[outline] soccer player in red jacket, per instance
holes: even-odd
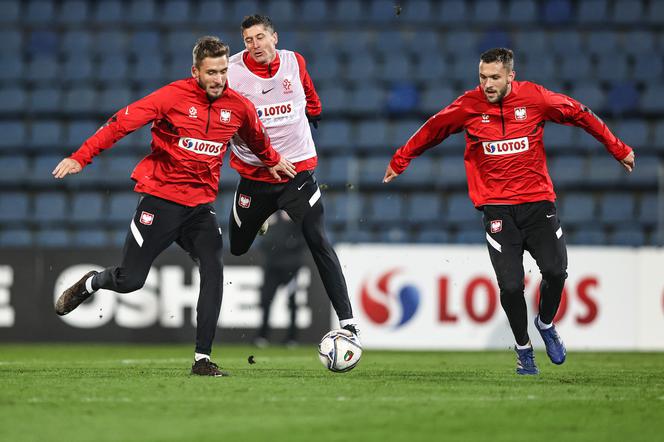
[[[274,149],[293,163],[297,173],[294,178],[276,178],[266,173],[241,137],[234,138],[231,148],[231,165],[241,176],[236,192],[234,204],[229,221],[230,252],[238,256],[248,251],[257,234],[270,215],[279,209],[285,210],[293,221],[299,225],[318,269],[324,286],[342,327],[357,335],[358,331],[349,299],[345,279],[337,256],[324,230],[324,212],[321,194],[314,173],[318,160],[309,122],[316,127],[321,113],[321,103],[307,70],[304,58],[298,53],[276,48],[278,36],[269,17],[260,15],[246,16],[241,25],[246,50],[231,56],[229,64],[229,82],[233,88],[252,102],[273,143]]]
[[[53,175],[58,179],[81,171],[97,155],[131,132],[152,122],[151,153],[138,163],[131,176],[136,183],[134,190],[141,195],[126,238],[121,265],[100,272],[90,271],[60,296],[55,307],[59,315],[66,315],[101,288],[121,293],[133,292],[143,287],[153,260],[175,241],[195,259],[200,267],[200,291],[197,307],[196,347],[192,374],[210,376],[226,376],[210,359],[211,350],[221,306],[223,281],[222,236],[212,204],[217,196],[222,159],[231,137],[237,134],[247,141],[248,146],[260,161],[265,173],[277,179],[294,176],[294,166],[274,150],[252,103],[226,85],[230,49],[217,37],[200,37],[193,50],[192,78],[176,81],[125,107],[114,115],[70,157],[64,159],[54,168]]]
[[[565,238],[556,210],[554,189],[547,168],[542,139],[545,121],[581,127],[602,143],[613,157],[630,173],[634,167],[634,154],[631,148],[612,134],[606,125],[588,107],[565,95],[552,92],[539,85],[525,81],[514,81],[513,51],[503,48],[495,48],[482,53],[479,65],[479,87],[464,94],[428,120],[394,155],[387,167],[383,182],[390,182],[405,170],[412,159],[440,143],[451,134],[465,130],[466,144],[464,158],[470,199],[476,208],[482,211],[488,249],[500,290],[500,299],[516,341],[517,374],[539,374],[527,329],[527,309],[524,297],[523,251],[527,250],[534,258],[541,272],[539,313],[535,318],[535,325],[543,339],[549,357],[554,364],[562,364],[566,357],[566,349],[553,324],[567,274],[567,256]]]

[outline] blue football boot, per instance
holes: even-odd
[[[515,350],[517,354],[517,364],[516,373],[520,375],[535,375],[539,374],[539,370],[535,362],[534,357],[534,352],[532,347],[524,349],[519,349],[515,347]]]
[[[547,354],[553,363],[558,365],[563,364],[566,358],[566,349],[562,340],[556,330],[554,325],[547,329],[540,329],[538,323],[538,316],[536,316],[534,321],[536,329],[538,330],[545,344]]]

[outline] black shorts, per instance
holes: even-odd
[[[234,196],[234,203],[231,216],[231,227],[247,232],[252,232],[256,233],[267,218],[279,209],[285,210],[294,222],[301,223],[308,211],[316,204],[320,204],[321,193],[314,175],[312,171],[305,171],[297,174],[293,179],[286,183],[270,183],[241,178]]]

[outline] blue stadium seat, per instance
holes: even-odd
[[[29,173],[30,169],[29,161],[27,156],[12,154],[0,157],[0,182],[4,185],[10,184],[11,185],[20,185],[25,180]]]
[[[649,135],[649,126],[646,121],[640,119],[636,120],[619,120],[612,127],[612,132],[626,143],[639,149],[646,148],[651,141],[651,137]]]
[[[635,56],[649,54],[653,59],[652,54],[657,52],[655,36],[655,33],[644,30],[632,30],[625,32],[622,36],[621,51],[627,55]]]
[[[73,195],[71,202],[71,210],[69,213],[69,220],[75,223],[100,223],[103,221],[106,214],[104,210],[104,199],[101,193],[97,192],[81,192]]]
[[[595,23],[606,23],[608,19],[608,0],[585,0],[578,3],[578,8],[576,16],[577,21],[582,24]]]
[[[89,10],[90,2],[82,0],[65,0],[60,6],[58,13],[58,22],[67,25],[84,25],[88,24],[89,18]]]
[[[586,38],[586,49],[589,54],[601,57],[607,57],[611,58],[619,53],[619,41],[618,34],[611,30],[601,30],[599,31],[593,31],[589,32]]]
[[[117,85],[118,86],[105,88],[99,91],[98,102],[98,111],[103,113],[109,117],[119,110],[124,108],[133,101],[131,91],[127,86]]]
[[[356,144],[357,148],[364,149],[370,149],[380,151],[392,150],[394,146],[391,146],[392,141],[388,132],[389,129],[387,121],[382,119],[378,120],[366,120],[359,123],[357,127]]]
[[[559,80],[574,82],[591,80],[593,68],[590,57],[563,57],[559,64],[557,72],[557,76]]]
[[[604,246],[608,244],[608,239],[604,230],[598,227],[584,227],[574,231],[569,239],[568,244],[579,245],[593,245]]]
[[[380,192],[378,193],[373,193],[368,199],[368,217],[369,221],[380,224],[400,221],[404,211],[403,199],[399,193],[390,193]]]
[[[104,217],[111,223],[129,226],[133,215],[135,212],[138,202],[138,194],[131,192],[118,192],[110,195],[108,210],[108,212]]]
[[[572,84],[572,89],[569,95],[573,98],[592,109],[593,111],[598,112],[605,108],[606,102],[606,95],[596,83],[592,82],[577,82]]]
[[[374,238],[376,242],[385,243],[403,243],[412,242],[409,233],[404,229],[398,225],[396,225],[385,229],[380,229],[374,233]]]
[[[0,223],[6,224],[13,222],[17,222],[22,224],[29,219],[28,211],[29,209],[29,198],[27,194],[22,192],[0,192]]]
[[[453,54],[460,57],[473,57],[477,58],[478,34],[474,32],[466,31],[450,31],[446,34],[445,47],[445,51],[449,54]]]
[[[33,202],[32,220],[40,224],[58,223],[64,221],[67,217],[68,209],[66,195],[60,192],[42,192],[34,195]]]
[[[627,175],[623,172],[625,187],[645,188],[643,187],[653,188],[657,185],[659,169],[663,162],[657,156],[645,154],[641,155],[637,153],[641,151],[640,146],[636,145],[637,152],[636,167],[635,172]]]
[[[644,2],[640,1],[624,0],[615,0],[613,7],[612,21],[618,24],[628,24],[637,25],[642,22],[645,17],[644,12]]]
[[[414,193],[410,194],[406,201],[406,210],[404,218],[409,222],[414,223],[434,223],[438,224],[441,220],[443,211],[442,208],[442,201],[439,194],[431,192]],[[404,177],[399,177],[400,179]]]
[[[596,220],[595,213],[595,201],[591,193],[571,192],[565,195],[563,199],[561,199],[559,206],[560,217],[565,224],[581,224],[594,222]]]
[[[36,58],[44,56],[48,57],[52,57],[57,54],[59,47],[59,35],[57,32],[49,30],[33,29],[28,36],[27,47],[23,48],[25,52]]]
[[[333,3],[332,14],[330,18],[336,23],[349,23],[361,21],[366,21],[366,12],[363,6],[363,2],[359,0],[341,0]]]
[[[538,6],[536,0],[511,0],[507,10],[507,22],[513,24],[531,24],[537,22]]]
[[[26,145],[33,149],[47,151],[51,151],[71,146],[63,146],[64,142],[63,132],[63,124],[56,120],[39,120],[33,122],[30,127],[30,134]]]
[[[130,176],[138,163],[142,159],[132,155],[121,155],[120,152],[115,152],[106,158],[105,173],[103,180],[105,182],[111,184],[119,185],[123,184],[130,185],[132,181],[131,181]],[[235,173],[232,174],[235,182],[237,179]]]
[[[635,56],[635,59],[631,77],[635,80],[646,83],[653,78],[660,78],[664,73],[664,66],[661,57],[655,57],[650,53],[643,53]]]
[[[641,226],[648,227],[656,226],[658,222],[658,209],[659,211],[658,196],[656,193],[643,193],[640,198],[637,207],[637,214],[636,219],[640,224]]]
[[[439,13],[435,20],[444,25],[452,24],[457,25],[462,24],[469,20],[470,16],[469,6],[469,2],[462,0],[450,0],[439,3]]]
[[[408,140],[419,128],[424,122],[419,120],[405,119],[400,119],[392,123],[392,133],[391,137],[392,147],[395,149],[401,145],[405,144]]]
[[[190,76],[190,72],[192,64],[192,60],[191,53],[183,53],[171,57],[170,63],[167,64],[164,72],[161,73],[166,82],[170,82]]]
[[[452,66],[451,62],[445,59],[439,54],[433,54],[430,56],[424,57],[420,57],[416,65],[412,67],[413,71],[410,73],[413,79],[423,82],[433,88],[438,88],[443,86],[438,83],[427,83],[439,80],[441,73],[444,72]]]
[[[439,164],[435,181],[436,185],[445,188],[455,188],[467,185],[466,184],[466,176],[464,160],[461,151],[459,153],[444,155]]]
[[[325,195],[326,213],[326,221],[334,224],[341,225],[345,224],[349,221],[351,217],[355,217],[359,209],[359,205],[355,198],[350,198],[348,193],[328,193]]]
[[[126,83],[129,78],[129,69],[127,57],[123,55],[110,55],[100,59],[96,71],[98,74],[98,79],[107,87],[116,84],[121,85]],[[102,100],[97,106],[104,106],[105,104]]]
[[[474,207],[467,194],[468,193],[452,193],[447,198],[447,205],[445,215],[442,220],[449,223],[464,225],[478,226],[478,230],[480,225],[481,213]]]
[[[58,248],[71,247],[71,233],[65,229],[55,228],[45,228],[38,231],[35,236],[34,242],[38,247],[53,248]]]
[[[350,101],[350,93],[347,87],[337,84],[323,87],[318,90],[319,96],[325,108],[325,113],[343,112],[347,111],[348,102]]]
[[[547,0],[543,8],[543,18],[546,23],[553,24],[561,24],[569,22],[571,20],[572,10],[572,6],[569,0]]]
[[[62,90],[52,85],[39,87],[31,88],[30,93],[30,98],[29,103],[26,108],[34,112],[39,112],[54,113],[60,111],[62,103]]]
[[[25,70],[25,78],[31,81],[39,81],[42,85],[45,82],[55,82],[60,80],[60,67],[56,57],[52,56],[49,54],[36,57],[27,63]]]
[[[24,64],[20,56],[13,54],[0,54],[0,63],[3,67],[0,71],[0,81],[9,84],[14,84],[18,81],[23,79],[24,73]],[[0,45],[2,45],[1,39],[0,41]]]
[[[486,24],[495,22],[496,18],[504,14],[503,8],[498,0],[483,0],[481,1],[473,2],[471,8],[471,18],[474,23]]]
[[[97,32],[93,39],[94,43],[92,48],[96,55],[105,59],[111,56],[125,56],[128,48],[128,43],[127,39],[128,33],[124,31],[114,30],[102,30]],[[132,41],[130,47],[135,47],[136,42]],[[145,48],[148,53],[150,48]]]
[[[416,243],[443,244],[450,242],[450,236],[447,230],[443,230],[440,228],[425,228],[416,233],[413,238]]]
[[[547,52],[548,48],[548,41],[546,32],[538,30],[520,30],[513,33],[513,39],[515,47],[519,48],[515,61],[515,69],[519,69],[519,65],[521,61],[521,56],[537,56]]]
[[[87,58],[84,56],[75,56],[73,55],[62,64],[62,83],[79,86],[89,82],[94,77],[93,72],[93,63],[91,58]]]
[[[95,8],[93,12],[92,19],[93,23],[112,24],[122,23],[124,20],[125,14],[124,16],[125,7],[121,0],[109,0],[107,1],[95,2]]]
[[[605,56],[603,57],[599,57],[595,71],[595,77],[601,81],[617,81],[627,79],[629,72],[629,64],[626,56],[619,53],[614,53],[609,57]]]
[[[45,186],[48,185],[53,185],[53,180],[52,171],[62,159],[64,155],[54,155],[42,155],[38,156],[33,160],[31,170],[27,177],[33,184]]]
[[[318,23],[325,22],[329,16],[329,9],[326,0],[309,0],[300,4],[300,10],[303,17],[307,17],[307,23]]]
[[[73,120],[68,126],[67,134],[64,138],[64,144],[77,149],[81,144],[95,133],[100,126],[100,123],[90,120]]]
[[[74,230],[72,237],[72,242],[75,247],[89,247],[94,248],[107,246],[110,242],[107,232],[101,229],[86,229],[82,230]]]
[[[578,128],[552,123],[546,125],[544,129],[544,144],[548,152],[561,152],[575,147],[574,142],[574,135]]]
[[[28,247],[32,245],[33,240],[31,231],[27,229],[22,228],[10,229],[4,229],[4,228],[0,230],[0,246],[5,247]]]
[[[641,95],[640,104],[640,110],[645,113],[654,113],[659,114],[664,112],[664,101],[660,98],[664,96],[664,86],[659,84],[647,84]]]
[[[190,2],[185,0],[167,0],[160,6],[158,15],[160,22],[169,25],[184,25],[190,18],[191,11],[190,10]]]
[[[129,228],[122,228],[112,229],[109,234],[109,245],[114,247],[121,248],[124,246],[128,234]]]
[[[173,56],[177,56],[180,54],[185,54],[190,55],[193,47],[199,36],[190,30],[179,30],[170,32],[165,36],[167,53]],[[160,71],[155,70],[154,76],[159,77]],[[158,57],[159,53],[157,52],[151,55]]]
[[[71,60],[79,62],[88,57],[92,49],[93,44],[93,40],[90,32],[86,30],[73,29],[75,30],[68,30],[63,33],[61,40],[61,46],[60,48],[62,53]]]
[[[206,25],[213,24],[217,26],[221,23],[227,22],[227,8],[226,4],[215,0],[203,0],[205,1],[196,2],[197,8],[192,13],[192,21],[198,24],[202,24]]]
[[[317,88],[323,83],[320,83],[329,81],[335,83],[337,82],[340,76],[341,68],[337,57],[332,55],[324,56],[317,54],[315,56],[307,59],[307,69]]]
[[[456,92],[451,88],[439,84],[435,84],[424,90],[421,95],[420,109],[424,113],[432,115],[438,112],[453,102],[460,94]]]
[[[376,237],[372,231],[364,230],[352,230],[348,231],[344,231],[340,236],[340,241],[344,242],[348,242],[353,244],[370,243],[376,241]]]
[[[632,226],[624,227],[618,226],[616,232],[615,230],[611,236],[610,241],[611,245],[624,246],[640,247],[646,244],[645,235],[643,230]]]
[[[550,165],[549,169],[551,177],[555,186],[576,186],[581,185],[584,181],[585,173],[585,161],[584,157],[577,155],[567,155],[563,156],[557,156],[550,160]]]
[[[0,54],[10,56],[7,58],[18,57],[18,54],[22,52],[24,43],[23,35],[21,29],[0,29]],[[4,18],[4,14],[0,16]]]
[[[226,10],[226,15],[229,22],[233,24],[234,30],[240,27],[239,25],[245,16],[250,15],[256,13],[260,13],[261,9],[259,4],[257,0],[236,0],[232,5],[230,11]],[[280,26],[277,22],[274,26]]]
[[[125,18],[129,23],[136,24],[148,24],[156,21],[157,13],[157,9],[154,0],[132,0],[127,11],[126,18]]]
[[[129,43],[129,52],[136,56],[141,56],[146,53],[150,53],[157,54],[162,52],[164,43],[159,32],[151,30],[143,30],[132,33]],[[191,45],[188,50],[184,55],[187,55],[189,68],[191,65],[191,50],[194,42],[190,42]]]
[[[360,166],[360,170],[359,181],[362,186],[378,186],[382,184],[382,180],[384,176],[386,168],[392,156],[372,156],[363,160]],[[398,178],[393,184],[398,185],[399,183]]]
[[[481,53],[492,48],[499,47],[512,47],[511,39],[508,33],[502,30],[497,30],[493,29],[495,30],[490,30],[483,33],[482,36],[478,42],[477,50]],[[477,63],[478,58],[477,54],[474,54],[475,63]]]
[[[2,120],[0,123],[0,131],[3,135],[0,139],[0,151],[6,151],[10,150],[15,152],[15,149],[22,147],[26,143],[27,135],[27,129],[25,124],[21,121],[9,120]]]
[[[145,83],[150,83],[156,81],[161,81],[161,74],[164,70],[163,58],[157,54],[145,54],[145,55],[137,59],[135,63],[133,64],[130,77],[134,81]]]
[[[549,43],[550,47],[555,53],[570,57],[574,57],[583,53],[583,51],[580,33],[575,31],[560,30],[554,31],[549,34]]]
[[[355,86],[348,103],[347,104],[347,109],[352,112],[371,114],[379,113],[385,109],[386,103],[386,97],[384,88],[373,84],[373,82],[368,83],[360,83]]]
[[[453,236],[453,242],[457,244],[486,244],[486,232],[482,229],[481,222],[478,221],[477,223],[465,225],[460,228]]]
[[[664,24],[664,3],[657,1],[650,1],[648,9],[644,16],[646,20],[650,23],[660,24]]]
[[[75,86],[64,93],[62,105],[62,110],[68,113],[82,114],[86,114],[96,110],[97,106],[96,95],[96,90],[90,86]]]
[[[428,187],[435,182],[440,175],[440,168],[436,159],[430,158],[424,158],[420,157],[412,161],[408,169],[401,174],[398,178],[399,184],[401,186],[417,186]],[[385,163],[385,168],[388,166]]]
[[[38,24],[47,24],[55,21],[55,2],[48,0],[33,0],[29,2],[28,1],[22,17],[22,23],[33,25]],[[3,8],[4,10],[4,3]]]
[[[551,79],[555,78],[560,66],[551,55],[536,55],[524,59],[519,65],[523,78],[532,81],[543,84],[548,88],[553,89],[551,85]]]
[[[390,26],[397,18],[395,7],[393,3],[382,0],[372,0],[369,4],[369,9],[367,14],[368,22],[383,26],[387,25]],[[400,14],[405,9],[409,9],[409,3],[406,3],[401,6]]]
[[[401,5],[402,6],[398,20],[402,22],[417,24],[429,21],[434,17],[434,9],[430,0],[411,0],[406,3]],[[393,16],[397,14],[393,6],[391,12]]]
[[[26,108],[27,100],[27,95],[25,91],[22,87],[6,87],[1,89],[0,90],[0,112],[5,113],[15,113],[20,112]]]
[[[356,160],[347,156],[337,156],[327,159],[321,163],[319,180],[321,184],[336,185],[347,185],[350,181],[350,174]]]
[[[599,216],[601,222],[611,224],[617,224],[629,222],[635,217],[635,200],[632,194],[626,193],[606,193],[600,200],[600,212]]]
[[[631,114],[637,109],[640,96],[635,83],[628,80],[621,80],[613,83],[611,86],[607,95],[608,105],[609,111],[614,115]]]
[[[351,80],[373,78],[375,73],[377,70],[376,62],[372,56],[367,55],[360,57],[352,57],[347,63],[345,67],[342,71],[342,76],[347,80]]]
[[[613,157],[603,152],[598,156],[592,157],[589,163],[589,168],[586,180],[588,184],[600,186],[616,186],[621,184],[626,178],[624,169]]]
[[[379,63],[377,67],[376,77],[384,81],[407,81],[411,76],[411,74],[413,63],[406,55],[387,60],[383,60],[383,62]]]
[[[347,150],[351,148],[355,142],[355,138],[351,136],[352,132],[350,122],[345,120],[325,120],[319,125],[319,129],[313,131],[317,147],[323,152],[327,151],[336,152]]]
[[[292,0],[279,0],[268,2],[266,6],[266,12],[267,14],[277,26],[285,26],[289,23],[294,22],[297,18],[298,14],[296,10],[296,6]],[[298,9],[299,5],[297,5]]]
[[[8,0],[2,2],[2,14],[0,14],[0,23],[4,29],[4,27],[9,24],[15,24],[20,22],[21,9],[21,5],[22,1],[18,0]]]

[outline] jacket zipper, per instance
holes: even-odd
[[[208,109],[208,110],[207,120],[205,133],[207,136],[209,127],[210,120],[210,116],[212,104],[209,104]]]
[[[501,100],[500,105],[501,120],[502,126],[502,135],[504,138],[505,134],[505,123],[503,113],[503,104]]]

